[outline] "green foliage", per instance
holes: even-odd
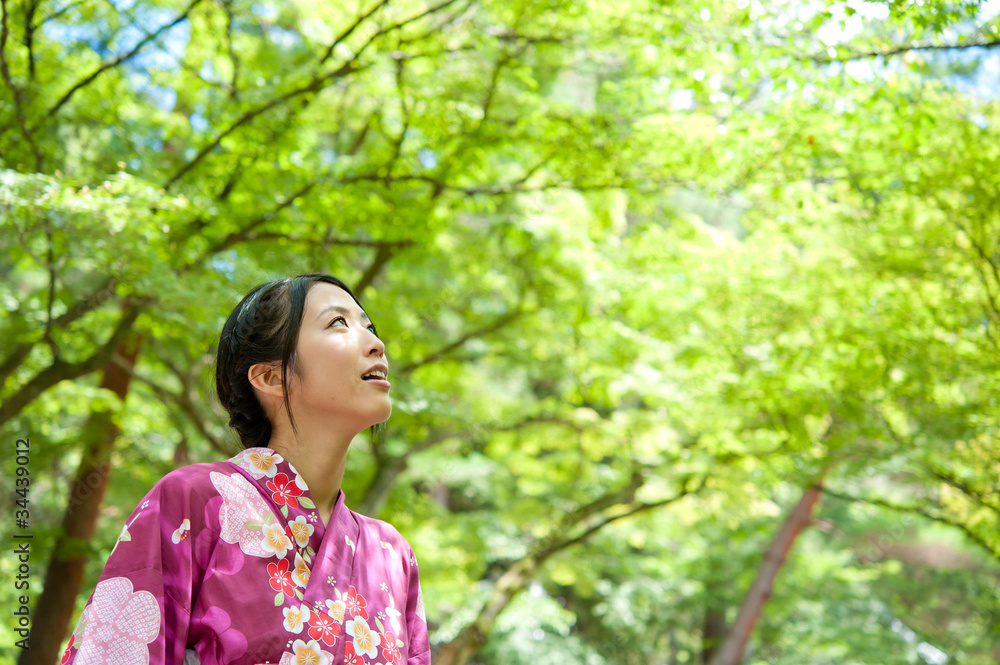
[[[8,1],[4,5],[0,95],[1,411],[5,440],[32,436],[33,594],[59,529],[90,413],[104,413],[119,429],[113,476],[85,575],[92,586],[129,510],[155,480],[179,463],[218,459],[237,448],[214,397],[212,362],[224,316],[252,285],[277,276],[324,269],[354,284],[388,344],[395,409],[385,439],[356,441],[343,487],[350,503],[394,523],[416,550],[436,649],[482,629],[476,663],[700,663],[711,616],[732,620],[784,515],[824,469],[827,498],[790,556],[747,652],[746,663],[995,663],[999,639],[1000,513],[998,428],[1000,291],[1000,110],[992,88],[969,88],[996,64],[997,16],[988,3],[539,2],[474,0],[344,3],[142,0],[123,3]],[[124,404],[98,382],[124,334],[142,340],[134,379]],[[497,617],[482,614],[510,572],[524,571]],[[7,622],[0,629],[0,660],[14,658]],[[0,606],[14,603],[9,585],[0,590]]]

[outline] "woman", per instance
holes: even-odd
[[[314,273],[261,285],[250,292],[234,310],[222,330],[217,359],[217,393],[245,450],[228,461],[193,465],[174,470],[157,483],[128,519],[68,646],[63,663],[164,663],[320,665],[395,663],[427,665],[430,655],[416,561],[408,544],[390,524],[349,511],[340,487],[349,445],[358,432],[386,421],[391,411],[384,344],[350,290],[336,278]]]

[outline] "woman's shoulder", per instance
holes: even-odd
[[[227,475],[237,472],[228,461],[207,462],[191,464],[179,467],[165,474],[153,487],[151,491],[156,491],[162,494],[207,495],[218,494],[218,491],[212,481],[212,473],[219,473]]]
[[[392,546],[398,551],[405,552],[408,558],[412,553],[412,549],[408,542],[392,524],[386,521],[370,517],[351,511],[361,528],[365,530],[366,532],[375,536],[383,543]]]

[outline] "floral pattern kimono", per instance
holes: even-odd
[[[405,539],[390,524],[354,513],[346,507],[342,491],[327,525],[323,525],[304,481],[286,460],[269,448],[251,448],[225,462],[189,465],[167,474],[131,514],[74,631],[61,663],[81,665],[191,664],[356,665],[429,665],[430,653],[416,560]]]

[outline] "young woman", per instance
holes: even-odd
[[[128,519],[61,661],[94,664],[168,663],[318,665],[429,664],[430,654],[416,560],[406,540],[389,524],[349,511],[340,487],[350,441],[363,430],[385,422],[391,411],[386,350],[369,318],[346,286],[334,277],[313,273],[262,285],[251,291],[233,311],[222,330],[217,359],[217,393],[246,450],[227,461],[192,465],[172,471],[157,483]]]

